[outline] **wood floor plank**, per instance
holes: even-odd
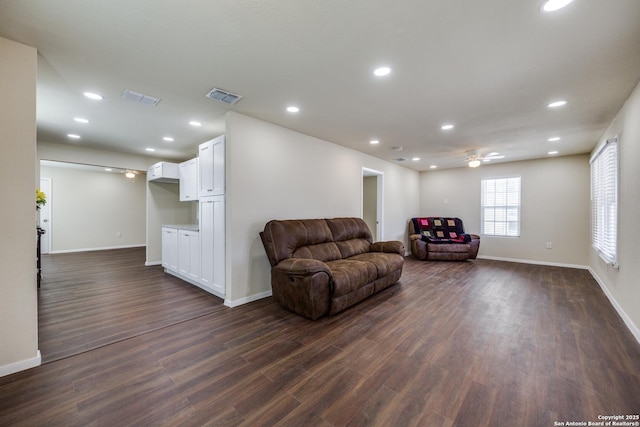
[[[284,310],[268,298],[235,308],[225,307],[219,299],[162,272],[159,267],[145,267],[142,249],[54,255],[46,259],[45,280],[40,292],[40,347],[46,362],[43,366],[0,378],[0,425],[5,426],[306,426],[502,426],[547,427],[558,421],[577,420],[596,421],[599,414],[633,414],[640,410],[640,347],[588,271],[485,260],[469,262],[422,262],[408,257],[400,282],[340,314],[311,321]]]

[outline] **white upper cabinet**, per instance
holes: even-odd
[[[198,187],[197,183],[198,179],[198,158],[194,158],[179,164],[180,188],[180,201],[193,201],[198,199]]]
[[[147,173],[147,180],[153,182],[164,182],[177,183],[179,179],[179,166],[177,163],[165,162],[159,162],[149,167]]]
[[[198,186],[198,196],[202,197],[218,195],[223,195],[225,192],[225,137],[223,135],[199,145]]]

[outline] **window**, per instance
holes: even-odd
[[[482,234],[495,236],[520,237],[520,199],[521,177],[511,177],[509,178],[483,179],[481,183],[481,222]]]
[[[606,141],[591,159],[591,192],[592,214],[592,245],[606,262],[617,265],[617,224],[618,216],[617,212],[618,190],[618,156],[617,137]]]

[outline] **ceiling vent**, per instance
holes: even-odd
[[[402,157],[400,157],[392,159],[397,162],[402,162],[407,161],[407,159]]]
[[[122,98],[128,100],[142,103],[142,104],[154,106],[158,104],[161,100],[160,98],[154,97],[140,93],[127,89],[125,89],[122,94]]]
[[[227,104],[232,105],[239,101],[243,97],[240,95],[234,94],[224,90],[215,88],[206,94],[206,97],[222,102]]]

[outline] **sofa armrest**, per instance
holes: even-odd
[[[410,234],[409,237],[410,241],[417,240],[421,240],[422,236],[421,234]]]
[[[403,243],[399,241],[387,241],[383,242],[373,242],[370,248],[370,252],[379,252],[392,253],[396,253],[404,257],[405,253],[405,249]]]
[[[316,319],[329,312],[331,307],[332,277],[330,270],[326,263],[318,260],[289,258],[282,261],[271,270],[271,276],[272,294],[275,302],[294,312],[311,319]]]
[[[277,264],[274,268],[279,270],[286,274],[297,275],[312,275],[319,272],[324,272],[331,275],[330,269],[327,264],[319,260],[302,258],[288,258]]]

